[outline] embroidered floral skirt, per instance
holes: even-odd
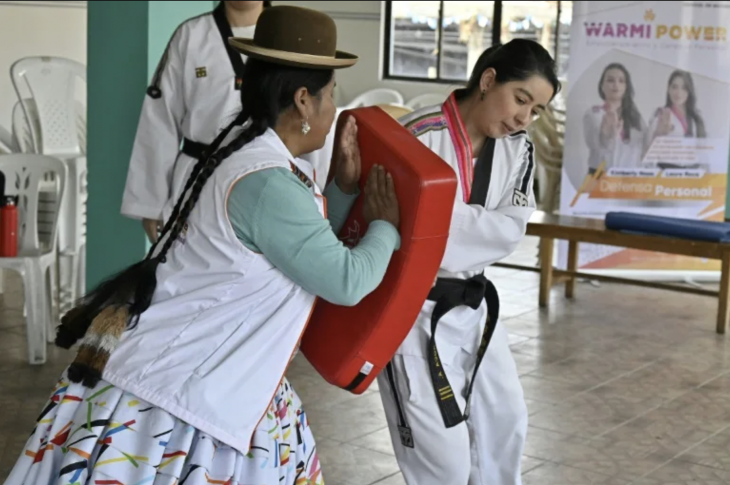
[[[92,390],[70,382],[64,374],[57,384],[34,429],[9,476],[6,485],[198,485],[206,484],[237,485],[323,485],[323,480],[314,440],[300,401],[290,384],[284,379],[266,415],[257,428],[249,455],[244,455],[163,411],[103,381]]]

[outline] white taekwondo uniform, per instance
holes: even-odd
[[[430,300],[426,302],[416,323],[390,364],[378,377],[380,391],[390,428],[396,455],[406,481],[410,485],[513,485],[521,483],[520,464],[527,428],[527,411],[515,363],[509,348],[507,332],[501,324],[497,324],[475,379],[470,405],[470,415],[466,421],[447,428],[436,396],[455,397],[459,413],[465,410],[465,393],[473,374],[487,315],[484,293],[480,293],[474,305],[479,307],[456,306],[440,319],[436,340],[437,355],[449,381],[445,388],[434,389],[429,363],[432,313],[436,304]],[[416,137],[453,167],[458,176],[459,184],[447,246],[438,277],[463,280],[479,276],[485,268],[512,253],[525,234],[528,221],[535,208],[533,192],[534,161],[533,146],[524,131],[488,142],[493,148],[492,165],[485,170],[475,167],[475,158],[453,95],[441,106],[426,107],[409,114],[400,120]],[[473,171],[478,171],[487,203],[471,203]],[[498,300],[488,312],[498,312]],[[478,183],[475,175],[474,190]]]
[[[165,205],[176,201],[198,156],[235,117],[241,110],[240,92],[246,57],[228,47],[226,39],[232,36],[250,38],[254,36],[255,26],[231,28],[226,19],[223,1],[214,11],[186,20],[175,31],[162,57],[145,96],[131,157],[123,199],[121,213],[130,218],[161,220]],[[329,157],[323,157],[322,152],[331,153],[334,133],[334,128],[328,137],[325,149],[301,157],[314,165],[316,183],[323,189],[329,166]],[[234,132],[223,143],[231,142]]]

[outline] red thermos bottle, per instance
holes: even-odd
[[[0,210],[0,257],[16,257],[18,253],[18,210],[12,197],[6,199],[5,203]]]

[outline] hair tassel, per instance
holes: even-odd
[[[81,383],[85,386],[91,388],[95,387],[102,378],[102,374],[111,354],[115,350],[130,319],[129,309],[125,306],[119,307],[109,306],[95,317],[81,343],[79,351],[74,361],[68,369],[68,377],[72,382]]]
[[[57,329],[55,343],[59,348],[69,349],[79,340],[83,338],[86,331],[89,327],[95,315],[90,315],[87,307],[83,303],[68,311],[61,319],[61,324]]]
[[[68,375],[72,382],[81,382],[88,387],[94,387],[98,383],[110,354],[118,344],[119,340],[131,321],[139,317],[150,305],[156,284],[156,270],[160,261],[157,257],[141,261],[102,284],[62,318],[56,334],[55,345],[68,350],[80,340],[81,344],[76,358],[69,368]]]

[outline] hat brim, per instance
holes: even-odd
[[[252,39],[232,37],[228,39],[230,45],[239,52],[249,57],[258,59],[274,63],[298,67],[317,69],[339,69],[351,67],[358,61],[358,57],[352,54],[340,51],[336,51],[335,57],[321,56],[306,54],[295,53],[265,48],[255,45]]]

